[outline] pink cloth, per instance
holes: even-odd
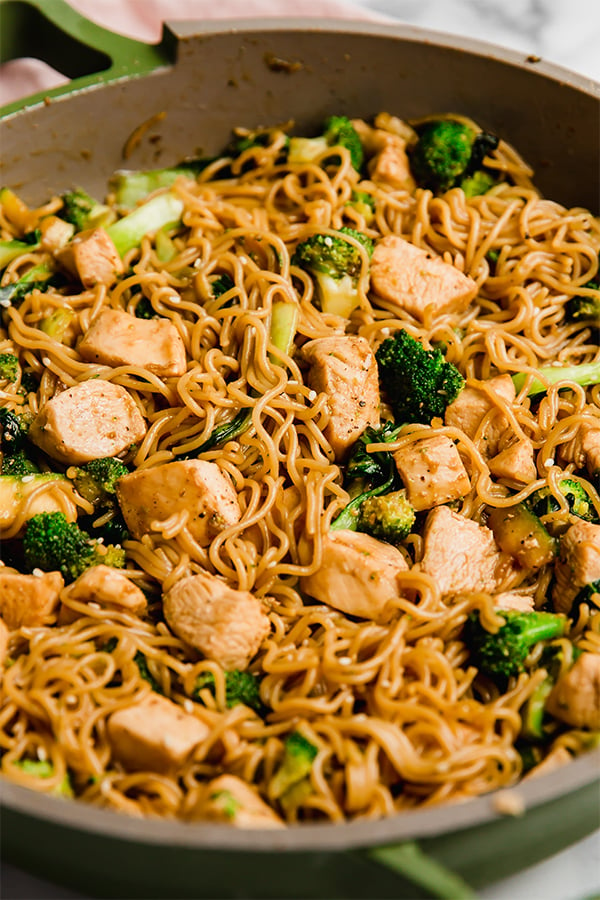
[[[89,0],[70,0],[70,5],[82,15],[105,28],[139,40],[154,43],[160,39],[163,21],[249,18],[258,17],[286,18],[292,16],[382,20],[382,18],[362,9],[350,0],[311,0],[306,9],[293,0],[186,0]],[[66,84],[68,80],[39,60],[31,59],[12,60],[0,68],[0,106],[19,100],[37,92]]]

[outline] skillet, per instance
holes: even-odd
[[[0,182],[16,189],[26,202],[41,202],[54,192],[79,185],[101,195],[108,175],[118,167],[143,168],[176,163],[185,155],[217,153],[227,142],[232,125],[270,125],[294,118],[298,132],[311,134],[330,113],[367,117],[382,109],[407,118],[444,110],[460,111],[511,142],[536,169],[536,181],[543,193],[568,206],[583,205],[597,212],[600,192],[600,86],[564,70],[485,44],[412,28],[323,20],[257,20],[165,25],[162,41],[153,47],[105,31],[80,17],[61,0],[0,0],[0,60],[26,55],[41,57],[74,80],[68,85],[4,108],[0,122]],[[513,789],[526,811],[516,818],[503,815],[497,794],[462,804],[412,812],[378,822],[298,826],[282,831],[239,831],[219,825],[136,819],[31,792],[10,783],[2,783],[1,843],[4,857],[17,865],[97,896],[158,897],[459,897],[556,852],[600,826],[600,751],[595,751],[559,770]],[[149,123],[130,157],[124,162],[122,148],[141,123]]]

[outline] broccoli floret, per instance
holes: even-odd
[[[170,187],[179,177],[183,177],[194,180],[215,158],[197,158],[185,161],[174,166],[145,171],[129,170],[119,170],[114,173],[109,182],[109,187],[114,192],[116,204],[123,209],[133,209],[137,204],[151,193],[161,188]]]
[[[219,445],[231,440],[235,439],[248,430],[252,421],[252,409],[241,409],[232,420],[223,423],[215,427],[209,436],[199,447],[188,453],[178,455],[176,459],[186,459],[195,458],[201,454],[208,451]]]
[[[522,612],[510,611],[502,611],[501,615],[505,622],[496,633],[487,632],[481,624],[478,614],[474,613],[469,617],[465,631],[465,641],[471,653],[472,662],[484,673],[492,677],[505,677],[516,676],[525,669],[525,661],[532,648],[541,641],[547,641],[564,636],[568,628],[568,621],[565,616],[546,612]]]
[[[110,501],[115,497],[117,483],[119,479],[128,474],[128,469],[121,460],[109,457],[91,460],[80,467],[73,467],[69,469],[68,474],[73,481],[80,495],[96,506]]]
[[[483,170],[478,170],[472,175],[466,176],[460,180],[459,185],[467,198],[484,194],[492,188],[497,180],[489,173]]]
[[[392,337],[383,341],[376,352],[381,385],[393,409],[396,420],[408,423],[422,423],[429,424],[434,417],[443,417],[447,406],[454,401],[464,386],[465,381],[458,369],[451,363],[447,362],[439,349],[426,350],[421,343],[402,329]]]
[[[74,226],[77,232],[92,228],[109,224],[115,217],[114,211],[108,206],[99,202],[89,195],[85,190],[80,188],[66,192],[62,195],[63,206],[60,212],[60,217]]]
[[[284,745],[284,754],[279,767],[275,773],[269,787],[270,796],[275,799],[282,797],[287,791],[309,775],[318,752],[318,748],[313,744],[299,731],[293,731],[287,738]]]
[[[558,484],[559,490],[564,497],[568,506],[568,513],[593,523],[598,522],[598,516],[590,497],[581,483],[572,478],[562,478]],[[560,505],[550,488],[546,486],[535,491],[527,500],[527,505],[535,515],[541,518],[559,510]]]
[[[373,251],[373,244],[370,238],[354,229],[341,228],[337,235],[315,234],[298,245],[292,257],[292,264],[304,269],[316,280],[322,312],[334,314],[348,318],[359,303],[357,287],[363,264],[363,256],[356,246],[345,239],[344,234],[352,237],[362,245],[370,258]]]
[[[183,202],[175,193],[167,192],[153,197],[122,218],[107,227],[106,231],[113,242],[119,254],[123,256],[131,250],[138,247],[146,234],[153,233],[163,228],[179,225],[184,206]]]
[[[498,145],[498,138],[494,135],[476,132],[468,124],[452,120],[436,120],[426,124],[420,134],[419,139],[410,156],[410,163],[413,174],[419,186],[427,188],[436,193],[442,193],[459,183],[463,176],[475,176],[481,169],[485,155]],[[474,185],[469,181],[466,189],[472,189]],[[481,183],[479,174],[476,183]]]
[[[1,472],[2,476],[11,476],[15,478],[20,479],[28,475],[40,473],[39,467],[33,461],[28,458],[23,449],[19,449],[10,455],[3,453]]]
[[[351,199],[347,201],[346,206],[351,206],[363,217],[367,226],[371,224],[374,218],[375,210],[376,206],[374,197],[366,191],[358,190],[353,190],[351,194]]]
[[[362,503],[358,517],[357,530],[385,540],[395,542],[403,540],[410,532],[415,520],[415,511],[407,499],[406,490],[402,489],[391,493],[369,497]]]
[[[147,658],[141,651],[137,651],[134,657],[134,660],[139,670],[141,678],[147,681],[150,685],[153,691],[160,694],[164,693],[161,686],[149,669]]]
[[[45,571],[60,571],[67,582],[73,581],[85,570],[95,565],[102,564],[121,569],[125,563],[125,553],[122,549],[110,545],[106,547],[98,541],[93,539],[75,523],[69,523],[63,512],[48,512],[35,515],[26,522],[23,542],[25,563],[29,571],[39,568]]]
[[[5,407],[0,408],[0,449],[2,453],[8,456],[13,455],[19,450],[23,449],[26,442],[32,419],[32,416],[26,412],[20,413],[16,413],[11,411]]]
[[[261,715],[266,711],[260,696],[259,686],[260,682],[258,676],[250,672],[239,670],[225,671],[225,681],[226,707],[231,708],[240,703],[251,708]],[[196,681],[194,695],[199,700],[199,691],[207,687],[214,695],[215,683],[214,676],[209,671],[201,675]]]
[[[54,774],[54,765],[48,760],[42,760],[22,759],[11,762],[13,766],[20,769],[27,774],[32,775],[38,778],[51,778]],[[66,772],[64,777],[60,784],[52,791],[52,795],[68,798],[72,798],[74,795],[73,790],[68,772]]]
[[[566,317],[572,321],[587,320],[597,321],[600,320],[600,253],[598,262],[599,268],[594,278],[584,284],[584,288],[597,292],[595,296],[583,295],[578,295],[570,299],[565,306]]]
[[[57,275],[47,263],[40,263],[30,269],[16,281],[0,287],[0,307],[18,306],[28,294],[35,290],[46,293],[51,287],[60,286],[65,280],[61,275]]]
[[[21,240],[16,239],[0,241],[0,270],[4,269],[11,261],[21,255],[38,249],[41,235],[39,229],[25,234]]]
[[[6,380],[10,382],[14,382],[17,380],[19,372],[19,365],[17,356],[11,353],[0,353],[0,380]]]
[[[527,392],[527,396],[535,396],[546,392],[549,386],[565,381],[570,381],[580,386],[596,385],[600,383],[600,360],[594,362],[575,365],[557,366],[550,365],[541,367],[536,371],[540,378],[532,377]],[[526,372],[518,372],[512,376],[516,391],[520,391],[530,377]],[[565,390],[569,387],[566,383]]]
[[[311,162],[329,149],[335,147],[345,147],[349,152],[353,168],[360,172],[364,157],[362,145],[358,134],[350,120],[344,116],[331,116],[325,122],[323,128],[323,134],[315,138],[293,137],[289,141],[288,161],[292,163],[306,163]]]

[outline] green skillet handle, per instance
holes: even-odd
[[[114,33],[95,24],[79,14],[64,0],[0,0],[0,64],[16,58],[33,57],[43,61],[72,80],[69,84],[17,102],[2,109],[2,114],[7,114],[41,102],[47,97],[55,97],[73,90],[122,78],[143,75],[174,62],[176,43],[174,36],[166,29],[160,42],[154,46]]]
[[[371,861],[382,865],[401,876],[412,885],[419,890],[418,896],[443,900],[471,900],[477,896],[471,887],[465,882],[463,878],[423,851],[417,842],[410,841],[398,844],[371,848],[363,852]]]

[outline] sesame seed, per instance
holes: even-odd
[[[34,480],[34,476],[33,474],[29,474],[24,476],[21,478],[22,483],[29,483]]]

